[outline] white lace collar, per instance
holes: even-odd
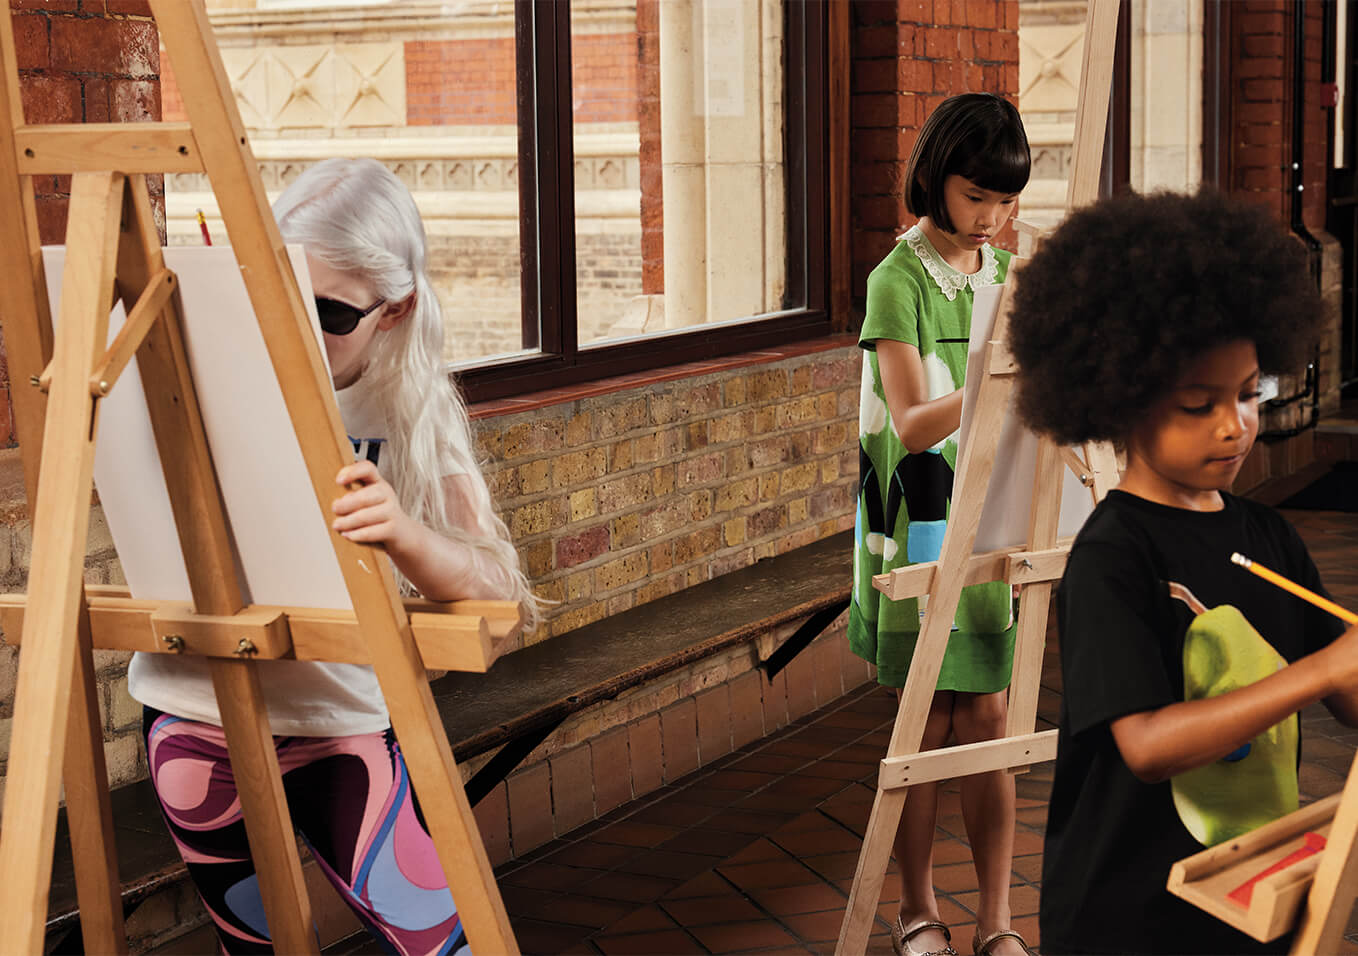
[[[996,284],[998,277],[998,259],[992,246],[986,243],[981,246],[981,268],[973,274],[962,273],[946,262],[922,231],[917,223],[897,239],[907,242],[943,295],[951,302],[961,289],[968,287],[974,292],[979,288]]]

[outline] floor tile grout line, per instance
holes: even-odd
[[[784,846],[778,844],[771,834],[767,839],[790,857],[812,875],[817,883],[829,886],[832,890],[843,895],[837,886],[832,882],[803,862],[799,854],[794,853]],[[799,932],[776,915],[769,911],[755,900],[750,900],[753,904],[766,913],[776,922],[807,948],[811,948],[811,941],[804,940]],[[882,922],[882,928],[889,931],[889,926],[874,913],[874,922]],[[846,907],[849,900],[846,895],[844,900]],[[724,874],[720,874],[725,880],[730,881]],[[749,897],[742,889],[741,893]],[[815,809],[820,812],[820,806]],[[804,914],[788,914],[792,915],[806,915]]]
[[[713,869],[712,873],[726,883],[754,908],[765,914],[767,918],[775,922],[795,939],[805,947],[806,943],[796,931],[781,922],[778,917],[769,911],[746,891],[729,879],[718,867]],[[715,925],[727,925],[725,924],[711,924]],[[818,878],[820,874],[815,874]]]

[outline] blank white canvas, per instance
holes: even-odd
[[[232,250],[228,246],[165,248],[166,266],[177,273],[183,305],[185,342],[210,447],[233,533],[248,603],[347,609],[352,606],[328,535],[330,517],[317,504],[294,430]],[[135,358],[107,397],[100,400],[94,481],[133,598],[192,601],[189,583]],[[64,247],[43,248],[53,319],[59,323],[59,303]],[[320,336],[304,254],[299,246],[288,250],[319,343]],[[110,343],[126,318],[121,303],[110,318]]]
[[[1006,413],[994,467],[987,491],[974,550],[978,553],[1027,544],[1033,499],[1038,437],[1019,422],[1011,404]],[[992,333],[1002,286],[989,286],[975,291],[960,428],[959,457],[968,437],[984,371],[984,351]],[[1058,535],[1073,537],[1093,510],[1092,494],[1067,467],[1062,466],[1063,481]]]

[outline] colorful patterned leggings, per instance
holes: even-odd
[[[326,876],[370,931],[398,954],[469,953],[455,905],[419,809],[393,732],[328,738],[274,737],[291,818]],[[170,831],[228,953],[269,953],[272,949],[223,732],[216,726],[184,719],[145,708],[144,721],[150,774]]]

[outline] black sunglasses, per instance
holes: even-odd
[[[338,336],[343,336],[352,333],[363,318],[385,303],[385,299],[380,298],[366,309],[360,309],[350,304],[325,297],[317,296],[315,299],[320,326],[324,332]]]

